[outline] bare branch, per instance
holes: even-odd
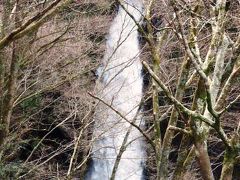
[[[113,107],[100,98],[96,96],[89,92],[88,93],[89,95],[95,99],[99,100],[101,102],[112,110],[117,114],[123,119],[137,129],[146,139],[151,145],[154,149],[155,148],[155,144],[154,143],[148,135],[137,125],[131,121],[129,120],[117,110]]]
[[[45,21],[47,19],[51,17],[56,13],[63,7],[70,3],[73,0],[57,0],[54,2],[41,12],[39,13],[35,16],[30,19],[19,27],[17,28],[7,35],[0,40],[0,49],[1,49],[8,45],[13,41],[22,37],[28,33],[41,26]]]

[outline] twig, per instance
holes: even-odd
[[[226,111],[230,109],[233,105],[235,103],[240,99],[240,93],[237,97],[224,108],[219,112],[220,115],[224,113]]]
[[[138,126],[129,120],[121,113],[109,104],[100,98],[96,96],[89,92],[88,93],[89,95],[94,98],[98,100],[111,109],[123,119],[137,129],[146,139],[151,145],[154,149],[155,148],[155,144],[154,143],[148,135]]]
[[[169,126],[168,129],[171,130],[178,131],[184,134],[191,135],[191,132],[186,130],[185,129],[173,126]]]
[[[147,69],[150,74],[162,89],[166,95],[175,106],[178,109],[182,112],[188,115],[188,116],[192,116],[192,117],[200,120],[206,123],[210,126],[213,126],[214,124],[215,123],[211,120],[205,117],[197,112],[190,110],[187,108],[181,103],[176,99],[174,97],[169,91],[167,87],[164,84],[158,77],[151,69],[147,63],[145,62],[143,62],[143,66]]]

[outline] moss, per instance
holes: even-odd
[[[25,170],[24,169],[21,165],[21,162],[14,162],[6,164],[0,163],[0,175],[1,179],[13,179],[17,178],[16,175],[16,174],[21,173]]]
[[[28,112],[29,110],[33,110],[38,108],[39,106],[40,108],[41,99],[41,95],[36,95],[23,101],[20,105],[20,106],[23,110],[24,112]]]

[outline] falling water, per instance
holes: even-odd
[[[128,120],[133,121],[134,117],[137,117],[134,123],[140,126],[142,125],[141,116],[137,115],[142,96],[142,86],[143,81],[141,75],[142,66],[139,57],[140,52],[138,38],[138,33],[136,24],[133,20],[123,8],[119,7],[118,13],[111,26],[107,42],[106,52],[102,64],[101,69],[99,69],[99,78],[97,86],[97,95],[105,102],[109,104],[117,111],[124,115]],[[87,180],[108,180],[111,176],[115,161],[127,132],[130,126],[129,122],[120,117],[114,110],[99,102],[95,114],[95,123],[93,137],[92,162],[91,166],[86,177]],[[134,127],[132,127],[127,140],[128,145],[122,156],[117,170],[115,179],[124,180],[124,179],[139,180],[143,178],[143,173],[145,153],[143,146],[144,142],[139,131]],[[136,21],[140,22],[142,17],[143,5],[141,0],[127,0],[123,5],[130,14],[134,17]]]

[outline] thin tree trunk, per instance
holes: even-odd
[[[154,124],[155,148],[156,156],[157,174],[157,179],[160,179],[160,168],[161,162],[160,164],[161,154],[161,134],[159,118],[160,114],[159,113],[159,103],[158,92],[158,88],[157,84],[153,78],[152,79],[152,88],[153,94],[152,92],[153,106],[153,118]],[[153,52],[153,70],[155,74],[159,74],[159,67],[160,63],[159,59],[160,59],[157,54],[157,52]]]
[[[173,139],[174,133],[173,131],[169,129],[169,130],[166,131],[163,141],[161,158],[160,173],[162,178],[165,179],[167,178],[168,174],[168,160],[170,152],[172,139]],[[183,63],[181,70],[181,73],[178,82],[178,84],[175,97],[177,100],[181,102],[183,97],[188,76],[191,62],[190,61],[188,58],[186,58]],[[178,117],[178,113],[176,109],[177,108],[173,108],[168,125],[168,127],[171,126],[176,126]]]
[[[189,165],[191,164],[195,157],[195,146],[193,146],[189,148],[189,143],[190,139],[189,136],[185,135],[184,135],[181,141],[181,145],[180,146],[178,155],[177,164],[174,172],[172,178],[172,180],[183,180],[185,174]]]
[[[18,54],[17,42],[14,42],[13,45],[12,59],[11,63],[9,80],[7,86],[7,93],[5,97],[4,96],[2,112],[1,127],[2,125],[0,132],[0,145],[2,145],[6,136],[7,136],[9,132],[10,122],[11,117],[12,113],[14,100],[16,88],[16,84],[18,68],[18,60],[19,58],[17,52]]]
[[[4,101],[3,103],[4,97],[4,93],[5,75],[5,68],[7,59],[4,57],[6,57],[5,52],[6,54],[5,49],[1,49],[0,52],[0,122],[2,123],[3,115]],[[2,21],[0,32],[0,39],[2,39],[5,35],[7,31],[8,28],[7,28],[9,24],[9,20],[10,12],[11,5],[9,0],[3,0],[2,4],[3,8],[2,16],[1,23]],[[5,125],[1,124],[0,129],[0,131],[5,127],[3,126]],[[1,132],[0,134],[0,145],[1,143],[1,136],[2,138]]]
[[[17,75],[18,71],[18,63],[20,56],[20,46],[18,41],[14,41],[12,47],[12,55],[10,64],[10,68],[8,81],[6,87],[6,96],[2,97],[2,103],[3,101],[2,108],[1,120],[0,139],[0,146],[4,143],[5,139],[7,136],[9,132],[10,125],[10,121],[12,113],[14,100],[16,88]],[[15,14],[15,24],[16,28],[20,26],[19,15]],[[19,12],[19,5],[17,0],[16,2],[16,12],[20,13]]]
[[[131,124],[130,125],[124,137],[123,141],[116,158],[110,179],[110,180],[114,180],[115,178],[118,167],[121,160],[121,158],[128,145],[132,142],[130,141],[129,143],[128,140],[129,136],[133,127]],[[136,123],[139,117],[139,113],[141,109],[140,106],[142,105],[139,105],[139,107],[136,113],[136,114],[133,119],[132,122],[134,124]]]
[[[118,154],[114,163],[114,165],[110,179],[111,180],[115,180],[116,173],[120,162],[121,160],[122,155],[126,149],[127,147],[127,141],[132,128],[131,124],[126,134],[125,135],[124,139],[120,148]]]

